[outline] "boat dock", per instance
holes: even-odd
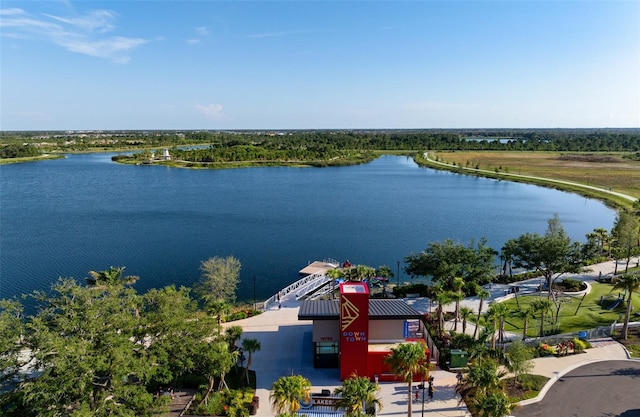
[[[333,259],[325,259],[327,260],[310,262],[307,266],[299,271],[299,275],[304,275],[300,279],[279,291],[268,299],[263,304],[263,309],[267,309],[284,301],[305,299],[308,295],[331,282],[333,280],[326,275],[327,271],[340,267],[340,263]]]

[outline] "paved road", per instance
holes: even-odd
[[[542,401],[515,409],[512,414],[517,417],[600,417],[604,416],[629,417],[640,417],[640,361],[626,361],[605,361],[588,364],[574,370],[561,377],[547,394]]]

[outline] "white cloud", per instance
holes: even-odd
[[[109,59],[117,63],[125,63],[129,61],[129,55],[132,50],[139,46],[149,42],[147,39],[118,36],[104,36],[105,33],[115,30],[114,22],[116,14],[107,10],[95,10],[83,16],[66,17],[44,14],[40,16],[33,16],[20,9],[1,9],[0,14],[5,17],[0,21],[0,27],[12,29],[14,33],[10,34],[15,38],[21,38],[49,42],[62,47],[69,51],[96,57]]]
[[[114,26],[111,22],[115,19],[116,14],[107,10],[97,10],[91,12],[85,16],[83,16],[68,18],[46,14],[43,15],[52,19],[68,25],[77,27],[87,31],[95,31],[102,33],[110,31],[114,29]]]
[[[25,14],[25,13],[22,9],[16,8],[8,8],[6,9],[0,9],[0,15],[8,16],[12,16]]]
[[[209,33],[209,29],[203,26],[199,27],[196,27],[195,30],[198,35],[203,36],[208,36],[210,32]]]
[[[197,44],[201,42],[201,40],[199,39],[187,39],[187,41],[185,41],[189,44]]]
[[[214,120],[218,120],[222,118],[223,114],[222,115],[223,106],[220,104],[210,104],[206,105],[195,105],[195,108],[203,114],[208,118]]]

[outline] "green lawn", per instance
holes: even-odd
[[[626,309],[626,303],[622,302],[612,310],[605,309],[618,297],[618,291],[611,292],[612,284],[592,283],[592,288],[576,313],[582,297],[560,296],[561,304],[559,316],[559,333],[567,333],[576,332],[600,326],[609,326],[616,320],[623,322]],[[515,298],[503,302],[509,306],[510,313],[506,319],[505,330],[522,334],[523,322],[517,315],[518,310],[528,308],[531,302],[541,296],[537,294],[535,295],[519,296],[517,302]],[[527,336],[532,337],[538,336],[541,316],[537,315],[534,319],[529,318]],[[554,328],[551,318],[551,313],[546,313],[545,318],[545,332],[550,331]],[[633,298],[634,312],[640,311],[640,296],[636,293]],[[603,297],[604,301],[600,306],[600,297]],[[555,305],[552,312],[555,317]],[[544,293],[541,297],[548,297]]]

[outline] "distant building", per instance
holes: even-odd
[[[171,160],[171,156],[168,149],[166,147],[163,151],[162,160],[168,161],[166,160]]]

